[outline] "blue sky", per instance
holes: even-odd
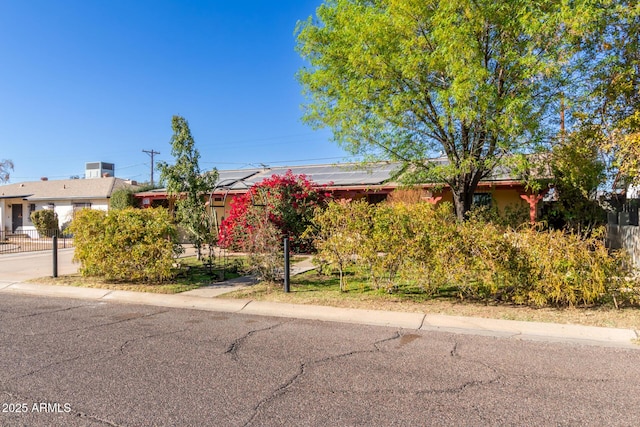
[[[10,182],[83,176],[86,162],[101,161],[115,163],[116,176],[143,181],[149,180],[150,157],[141,150],[159,150],[156,160],[170,161],[171,116],[178,114],[187,119],[201,156],[200,168],[234,169],[266,164],[275,166],[348,161],[348,155],[334,143],[328,130],[315,131],[301,121],[303,97],[294,73],[304,64],[295,50],[294,30],[297,22],[313,15],[322,0],[186,1],[147,0],[4,0],[0,8],[0,159],[11,159],[16,164]]]

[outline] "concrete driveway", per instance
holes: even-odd
[[[51,277],[53,274],[53,258],[52,251],[39,251],[37,252],[31,252],[7,254],[0,255],[0,282],[19,282],[44,277]],[[74,251],[73,247],[66,249],[60,249],[58,253],[58,275],[77,273],[79,265],[72,262]]]

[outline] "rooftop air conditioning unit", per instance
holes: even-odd
[[[99,162],[90,162],[85,165],[85,179],[99,178],[107,176],[114,177],[115,166],[113,163]]]

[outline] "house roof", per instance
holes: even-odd
[[[218,170],[218,179],[216,183],[216,187],[222,189],[245,189],[250,186],[249,181],[253,176],[264,173],[263,172],[268,169],[259,168],[261,169],[254,168],[256,169],[223,170]]]
[[[400,167],[400,163],[385,162],[362,164],[309,165],[274,167],[260,169],[234,170],[220,170],[217,188],[234,189],[246,189],[273,175],[283,175],[290,171],[295,175],[303,175],[318,185],[342,186],[365,185],[380,185],[388,181],[392,177],[392,172]]]
[[[233,189],[244,190],[273,175],[283,175],[289,171],[296,175],[304,175],[317,185],[326,185],[332,187],[365,186],[379,186],[385,184],[393,185],[398,184],[392,181],[393,175],[401,169],[403,163],[397,162],[374,162],[370,163],[329,164],[273,167],[260,169],[220,170],[217,188],[222,189]],[[508,166],[500,165],[494,169],[490,175],[482,181],[487,182],[508,182],[517,181],[521,178],[515,175]],[[428,160],[436,164],[448,164],[448,158],[442,157]],[[545,171],[541,174],[537,173],[542,177],[549,177],[551,172]]]
[[[218,170],[218,179],[213,192],[242,192],[272,175],[283,175],[290,171],[296,175],[304,175],[315,184],[326,186],[332,189],[377,188],[381,186],[395,187],[399,184],[393,181],[394,174],[403,166],[400,162],[388,162],[306,165],[229,170]],[[512,184],[519,181],[519,177],[515,177],[512,170],[505,166],[499,166],[488,177],[483,180],[484,183],[501,183]],[[166,198],[166,189],[157,189],[137,194],[136,197]],[[443,157],[428,160],[437,164],[448,164],[448,159]]]
[[[129,182],[120,178],[110,177],[105,178],[87,179],[69,179],[65,180],[37,181],[0,185],[0,198],[20,198],[24,200],[31,201],[63,200],[78,199],[104,199],[109,198],[114,190],[132,186]]]

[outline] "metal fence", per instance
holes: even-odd
[[[27,230],[14,232],[0,231],[0,255],[10,253],[37,251],[52,250],[53,242],[53,237],[44,237],[54,235],[53,231],[42,235],[34,230]],[[73,247],[73,240],[71,236],[58,233],[58,249]]]

